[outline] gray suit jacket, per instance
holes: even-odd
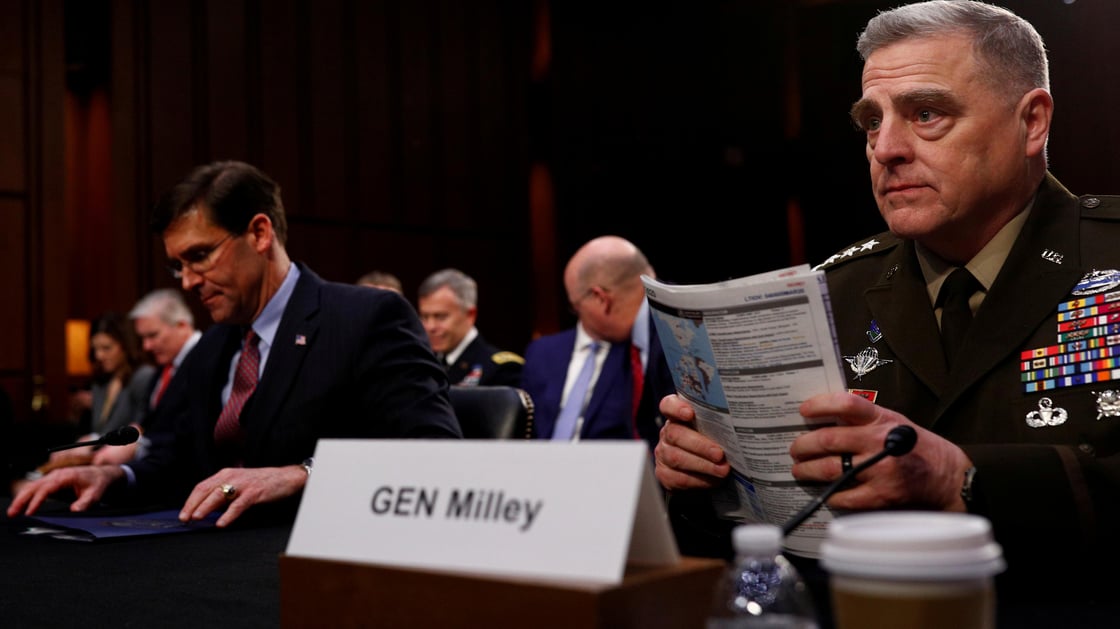
[[[102,435],[133,423],[141,424],[148,413],[148,396],[151,390],[152,382],[157,378],[157,370],[153,366],[145,364],[139,366],[134,372],[128,383],[124,386],[114,401],[107,417],[101,419],[100,412],[106,401],[107,391],[107,384],[98,382],[91,386],[91,432]]]

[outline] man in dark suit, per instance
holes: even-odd
[[[148,428],[148,420],[167,390],[174,374],[203,334],[196,329],[193,315],[180,289],[162,288],[150,292],[135,304],[129,314],[144,351],[150,355],[154,363],[160,370],[158,376],[153,379],[146,395],[149,405],[148,413],[143,422],[133,425],[142,432],[140,439],[131,444],[115,446],[108,445],[100,447],[93,455],[92,464],[121,464],[146,455],[151,439],[142,433]]]
[[[598,439],[645,439],[652,449],[656,445],[661,422],[657,406],[659,392],[672,391],[671,375],[654,328],[640,277],[644,274],[654,277],[654,271],[643,253],[632,243],[618,236],[602,236],[585,243],[571,258],[565,268],[564,283],[572,307],[579,318],[576,327],[534,340],[527,348],[522,385],[534,401],[536,438],[557,440]],[[586,401],[572,400],[573,404],[584,406],[575,426],[568,434],[557,434],[557,421],[590,354],[594,365]],[[592,342],[598,347],[593,353],[590,349]]]
[[[449,380],[452,385],[467,386],[519,386],[524,359],[515,352],[501,350],[488,342],[481,336],[476,326],[478,314],[478,291],[476,281],[458,269],[448,268],[433,273],[423,280],[418,289],[418,311],[432,348],[441,362],[446,365]]]
[[[68,486],[78,494],[72,509],[81,511],[100,498],[111,485],[127,485],[135,497],[167,501],[185,498],[179,517],[185,521],[200,519],[224,507],[218,526],[227,526],[253,505],[294,506],[311,472],[311,456],[319,438],[458,438],[462,436],[447,396],[447,379],[425,342],[423,330],[411,306],[397,293],[323,281],[305,265],[290,261],[285,248],[286,221],[278,186],[254,167],[240,162],[218,162],[198,168],[166,194],[156,206],[152,226],[162,236],[173,275],[181,280],[183,289],[198,296],[216,322],[192,350],[153,419],[151,453],[130,465],[89,466],[56,471],[19,491],[7,513],[33,513],[49,494]]]
[[[1039,583],[1046,583],[1045,601],[1114,597],[1111,579],[1052,579],[1053,575],[1098,574],[1120,560],[1120,538],[1113,531],[1120,516],[1120,395],[1113,359],[1120,335],[1120,197],[1073,196],[1047,170],[1046,147],[1054,108],[1044,45],[1035,28],[1007,10],[980,2],[921,2],[878,14],[859,38],[858,49],[864,60],[863,93],[852,109],[852,118],[865,135],[873,191],[889,231],[855,243],[820,265],[826,271],[840,353],[846,358],[849,391],[812,396],[799,407],[806,419],[837,421],[799,436],[790,445],[795,479],[821,483],[837,479],[846,465],[860,464],[882,449],[886,434],[897,425],[913,426],[918,437],[911,453],[872,465],[828,501],[829,506],[843,510],[916,509],[974,513],[987,517],[1009,567],[997,580],[1001,596],[1040,596]],[[673,492],[670,508],[693,505],[693,491],[725,482],[731,471],[720,447],[694,429],[695,412],[683,399],[670,395],[660,405],[668,420],[656,453],[658,479]],[[719,536],[711,526],[687,536],[689,541],[719,541],[728,553],[729,522]],[[960,291],[941,291],[963,276]],[[702,517],[678,518],[679,524],[704,522]]]

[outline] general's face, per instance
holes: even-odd
[[[435,352],[444,353],[452,351],[462,340],[474,324],[477,309],[464,307],[450,289],[445,286],[418,300],[418,311],[432,348]]]
[[[872,189],[882,215],[893,233],[933,245],[968,237],[971,232],[982,232],[989,218],[1008,211],[1008,204],[1020,202],[1011,196],[1027,175],[1022,123],[1017,113],[1016,98],[994,91],[979,75],[968,38],[941,36],[905,41],[882,48],[869,56],[863,69],[863,96],[852,109],[853,120],[866,132]]]
[[[120,343],[108,334],[100,332],[93,335],[90,341],[95,360],[104,373],[114,373],[123,367],[126,361],[124,350]]]
[[[245,325],[253,321],[262,305],[260,299],[268,259],[253,248],[254,234],[250,231],[240,235],[233,234],[210,221],[208,213],[200,209],[195,209],[176,220],[162,233],[168,259],[182,264],[182,288],[197,295],[215,322]]]

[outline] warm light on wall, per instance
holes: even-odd
[[[90,324],[89,320],[73,319],[68,319],[65,325],[66,357],[66,372],[68,376],[89,376],[92,372],[92,366],[89,360],[89,344]]]

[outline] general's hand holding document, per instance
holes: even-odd
[[[818,393],[847,390],[832,321],[825,274],[802,265],[767,273],[706,285],[669,285],[643,275],[655,325],[679,395],[688,400],[696,410],[698,430],[721,445],[734,471],[730,480],[713,493],[717,513],[737,521],[782,524],[823,490],[823,485],[797,482],[792,476],[789,446],[793,439],[812,428],[798,412],[801,402]],[[825,507],[785,538],[786,550],[803,556],[817,557],[832,513]]]

